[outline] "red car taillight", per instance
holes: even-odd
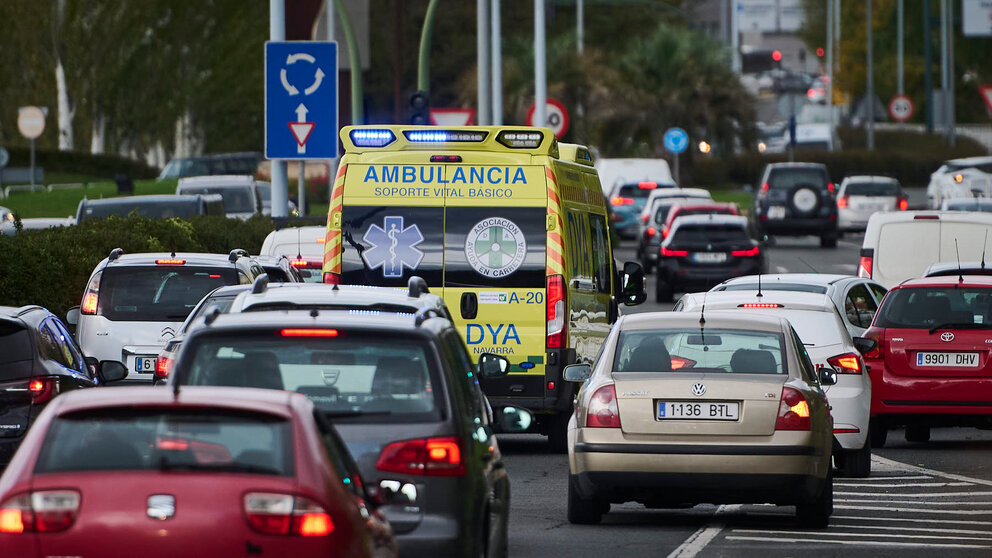
[[[44,404],[51,400],[54,396],[58,394],[59,390],[58,381],[54,378],[42,378],[30,381],[28,388],[31,395],[33,404]]]
[[[614,384],[601,386],[593,395],[590,400],[586,415],[586,427],[609,428],[620,428],[621,425],[615,389]]]
[[[845,195],[838,198],[837,203],[837,207],[840,208],[844,208],[848,207],[849,201],[849,196]]]
[[[731,251],[731,256],[742,257],[757,257],[760,253],[760,248],[756,246],[752,247],[752,248],[744,250],[737,250]]]
[[[66,530],[73,524],[78,513],[80,502],[80,494],[74,490],[50,490],[46,491],[37,491],[13,497],[0,504],[0,533],[57,532]]]
[[[546,335],[546,348],[553,349],[565,348],[566,334],[565,326],[567,306],[567,298],[563,277],[559,275],[547,276],[546,285],[546,316],[547,320]]]
[[[660,252],[661,255],[667,257],[681,257],[688,256],[688,251],[684,250],[671,250],[666,247],[662,246]]]
[[[666,239],[670,231],[670,228],[667,224],[662,230],[661,237],[662,239]]]
[[[872,276],[873,256],[861,256],[858,269],[858,276],[865,278],[871,278]]]
[[[341,283],[341,278],[340,274],[335,273],[331,272],[325,272],[323,275],[323,284],[340,285]]]
[[[876,346],[869,352],[863,355],[864,358],[875,359],[882,359],[884,356],[884,328],[869,327],[862,336],[865,338],[876,341]]]
[[[828,363],[840,374],[861,374],[864,368],[860,357],[852,352],[831,357],[827,359]]]
[[[761,186],[760,190],[760,194],[766,194],[769,190],[770,186],[768,182],[766,182]]]
[[[390,443],[380,453],[376,466],[379,471],[411,475],[431,476],[460,477],[466,475],[466,465],[463,459],[463,453],[458,437],[437,437],[436,438],[416,439]]]
[[[318,504],[305,497],[274,493],[251,492],[244,495],[244,509],[248,523],[257,532],[270,535],[292,535],[308,537],[325,536],[334,531],[334,525],[329,514]]]
[[[835,187],[833,183],[832,182],[828,182],[827,188],[829,192],[829,193],[833,194],[835,191]]]
[[[646,229],[646,234],[649,239],[657,234],[657,230],[653,227],[648,227],[647,231]]]
[[[156,378],[167,378],[169,375],[169,371],[173,363],[174,359],[161,355],[157,357],[154,374]]]
[[[611,198],[611,204],[614,206],[633,205],[635,199],[631,198],[624,197],[618,196],[614,196],[616,197]]]
[[[898,208],[899,210],[904,211],[908,209],[908,200],[905,198],[900,198],[898,202]]]
[[[87,315],[92,315],[96,314],[98,305],[99,288],[102,274],[102,271],[98,271],[89,282],[86,288],[81,305],[80,312]]]
[[[809,404],[801,392],[794,388],[785,385],[783,388],[779,412],[775,429],[778,430],[811,430],[810,408]]]

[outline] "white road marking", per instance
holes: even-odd
[[[844,485],[850,483],[869,481],[885,481],[904,480],[927,479],[933,478],[933,475],[882,475],[878,476],[868,477],[855,480],[845,479],[834,479],[834,485]]]
[[[979,537],[943,536],[896,534],[874,533],[869,534],[863,533],[839,533],[833,532],[830,536],[849,537],[861,537],[866,536],[884,538],[925,539],[944,539],[961,540],[984,541],[992,541],[992,537],[987,536]],[[794,535],[798,532],[794,530],[791,531],[787,530],[735,529],[731,531],[737,533],[760,534],[785,534]],[[981,534],[988,535],[988,533],[979,533]]]
[[[986,501],[981,502],[965,501],[922,502],[910,500],[893,500],[887,499],[882,501],[865,499],[834,499],[834,502],[851,503],[876,504],[878,503],[895,504],[915,505],[936,506],[955,506],[959,505],[966,506],[984,505],[988,506],[992,506],[992,502]],[[965,492],[961,495],[967,495]]]
[[[766,542],[813,543],[847,545],[870,546],[899,547],[922,548],[964,548],[979,549],[992,548],[992,546],[986,545],[951,544],[945,543],[921,543],[899,542],[887,542],[867,540],[839,540],[804,538],[753,537],[741,536],[727,536],[726,540]]]
[[[930,483],[923,482],[919,483],[880,484],[852,483],[842,485],[845,487],[861,487],[884,488],[903,488],[942,487],[965,486],[972,486],[974,484],[970,482],[934,482]]]
[[[878,456],[874,455],[872,457],[873,464],[877,463],[884,466],[896,467],[904,471],[910,471],[923,474],[927,474],[953,480],[965,481],[971,483],[992,486],[992,480],[979,479],[935,470],[906,464]]]
[[[703,526],[690,536],[678,547],[671,552],[667,558],[693,558],[707,546],[712,540],[718,536],[725,526],[722,522],[715,524]],[[721,515],[738,512],[741,509],[742,505],[721,505],[715,512],[713,516],[715,518]]]
[[[834,517],[831,517],[831,525],[843,529],[855,529],[893,531],[903,531],[920,532],[920,527],[899,527],[887,526],[865,525],[838,525],[834,523]],[[932,532],[944,534],[948,533],[985,535],[989,535],[989,530],[952,529],[939,529]],[[862,521],[863,518],[856,518]]]
[[[899,498],[937,498],[966,496],[970,497],[985,496],[992,496],[992,492],[952,492],[930,493],[886,493],[864,492],[844,492],[834,490],[834,496],[854,496],[888,498],[898,497]]]
[[[992,515],[992,509],[976,510],[950,510],[930,509],[877,506],[836,505],[835,505],[834,509],[881,511],[915,513],[947,514],[958,515]]]
[[[789,270],[784,266],[779,265],[775,266],[776,273],[789,273]]]
[[[923,518],[881,517],[845,516],[832,515],[830,519],[832,524],[835,521],[852,520],[862,522],[869,521],[876,522],[894,522],[938,524],[971,525],[985,525],[992,526],[992,521],[968,520],[947,520],[927,518]],[[919,528],[914,527],[913,530],[919,530]]]
[[[841,269],[841,270],[853,272],[856,271],[858,266],[855,264],[834,264],[833,267]]]

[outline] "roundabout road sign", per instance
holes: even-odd
[[[910,119],[914,112],[914,106],[911,99],[907,95],[897,94],[889,101],[888,110],[890,115],[896,122],[904,122]]]
[[[667,129],[663,137],[663,142],[665,147],[670,153],[677,154],[683,153],[687,149],[689,141],[688,139],[688,135],[684,129],[676,127]]]
[[[567,131],[569,126],[569,115],[564,105],[559,100],[548,98],[546,101],[546,116],[547,120],[544,126],[550,128],[558,139],[561,139]],[[532,104],[527,112],[526,123],[530,126],[539,126],[541,125],[533,122],[536,105]]]

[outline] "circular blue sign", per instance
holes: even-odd
[[[663,138],[664,146],[666,150],[674,154],[679,154],[683,152],[687,149],[689,141],[687,132],[684,129],[677,127],[667,129]]]

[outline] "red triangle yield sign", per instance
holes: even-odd
[[[304,146],[315,126],[315,122],[289,122],[288,125],[297,142],[300,147]]]

